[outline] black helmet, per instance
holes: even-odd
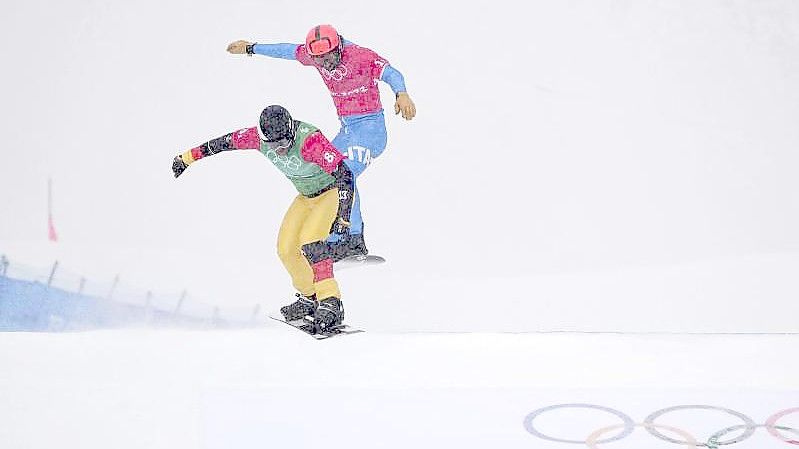
[[[277,105],[270,105],[265,108],[260,115],[259,128],[260,135],[262,139],[268,142],[288,141],[293,143],[295,134],[293,119],[287,110],[281,106]]]

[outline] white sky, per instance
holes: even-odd
[[[425,277],[532,276],[655,267],[766,254],[795,257],[799,246],[796,166],[799,161],[799,4],[792,1],[535,1],[520,12],[514,2],[472,5],[412,1],[390,6],[368,2],[279,2],[77,1],[65,3],[36,0],[16,3],[0,16],[0,48],[5,58],[0,78],[2,148],[0,152],[0,250],[19,262],[44,267],[56,258],[72,271],[94,279],[110,279],[115,273],[141,287],[174,291],[185,288],[212,301],[241,305],[290,296],[290,286],[273,248],[279,223],[294,194],[290,184],[258,154],[224,154],[195,165],[176,182],[170,172],[171,157],[205,140],[254,123],[265,104],[283,103],[299,118],[319,125],[331,139],[338,129],[332,102],[316,72],[292,62],[231,56],[224,51],[229,41],[301,42],[310,25],[333,22],[345,37],[377,51],[402,71],[419,113],[411,123],[388,114],[389,149],[360,179],[369,249],[388,258],[392,275]],[[46,184],[53,176],[59,245],[46,242]],[[385,108],[393,105],[389,86],[381,84]],[[365,275],[350,282],[385,288]]]

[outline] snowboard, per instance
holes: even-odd
[[[268,315],[270,319],[286,324],[305,333],[318,340],[322,340],[334,337],[358,333],[365,332],[365,330],[354,328],[346,324],[343,324],[327,332],[317,334],[313,332],[314,330],[313,322],[307,318],[291,321],[286,321],[280,313],[273,315]]]
[[[359,255],[355,256],[351,256],[334,263],[334,269],[346,269],[363,266],[379,265],[383,263],[387,260],[381,256],[373,255]]]

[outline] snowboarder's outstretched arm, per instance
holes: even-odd
[[[256,127],[252,127],[239,130],[211,140],[178,155],[174,158],[172,167],[175,178],[181,175],[186,168],[191,164],[202,158],[224,151],[239,149],[260,149],[260,143],[259,135]]]
[[[229,44],[227,48],[227,52],[234,54],[245,54],[250,55],[257,54],[281,59],[296,60],[296,52],[300,44],[283,43],[271,44],[263,44],[255,43],[243,40],[239,40]]]
[[[291,60],[297,60],[297,53],[304,44],[284,43],[266,44],[242,40],[238,40],[228,44],[227,51],[232,54],[246,54],[250,56],[257,54],[270,57]],[[349,40],[343,39],[343,45],[352,44]]]

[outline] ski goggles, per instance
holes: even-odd
[[[269,149],[277,151],[277,150],[281,150],[289,148],[293,143],[293,139],[289,137],[285,137],[278,140],[272,141],[264,141]]]
[[[312,41],[308,44],[307,48],[310,55],[321,55],[331,51],[335,48],[334,43],[329,37],[322,37]]]

